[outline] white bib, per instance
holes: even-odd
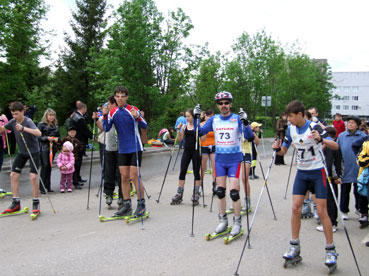
[[[213,128],[215,137],[216,149],[216,153],[221,153],[223,154],[240,152],[240,133],[238,125],[238,115],[234,114],[227,120],[223,120],[220,118],[221,114],[217,114],[213,120]]]

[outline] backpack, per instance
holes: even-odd
[[[358,181],[357,185],[358,193],[363,196],[368,196],[368,191],[369,173],[369,168],[367,167],[363,169],[357,180],[359,180]]]

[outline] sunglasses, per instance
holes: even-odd
[[[228,105],[231,103],[227,101],[225,102],[218,102],[218,105],[222,106],[223,105]]]

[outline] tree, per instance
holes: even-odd
[[[0,63],[0,96],[4,106],[11,99],[19,100],[26,103],[31,99],[30,95],[36,95],[42,92],[48,81],[49,68],[40,68],[39,60],[41,56],[47,56],[45,37],[49,35],[43,31],[40,26],[40,21],[45,18],[47,8],[43,0],[5,0],[0,2],[0,56],[2,61]],[[30,102],[29,104],[35,104]]]
[[[89,107],[96,107],[95,97],[90,97],[99,89],[93,81],[96,71],[87,70],[87,64],[92,61],[92,48],[95,53],[100,52],[104,42],[105,34],[104,30],[106,23],[104,17],[106,10],[106,0],[76,0],[77,9],[72,14],[71,26],[74,34],[74,39],[69,35],[65,34],[65,40],[67,47],[63,52],[61,56],[55,77],[61,77],[61,79],[55,79],[55,83],[59,84],[67,82],[61,86],[68,89],[60,92],[63,96],[64,101],[58,105],[59,117],[66,118],[67,112],[74,107],[75,100],[81,100],[89,105]],[[60,88],[53,86],[59,90]]]

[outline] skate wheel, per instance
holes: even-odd
[[[103,222],[105,217],[103,216],[99,216],[99,221],[102,222]]]
[[[335,271],[337,266],[335,264],[334,266],[328,267],[328,275],[330,275]]]
[[[29,209],[28,207],[25,207],[24,210],[25,213],[28,213]]]
[[[129,219],[127,217],[126,222],[126,224],[129,224]]]
[[[283,268],[286,269],[288,265],[286,261],[285,262],[283,265]]]
[[[224,244],[227,245],[229,241],[228,240],[226,237],[224,240]]]
[[[32,221],[36,219],[36,215],[35,214],[31,214],[31,219]]]
[[[210,236],[210,234],[206,234],[205,237],[206,237],[206,241],[210,241],[211,234]]]

